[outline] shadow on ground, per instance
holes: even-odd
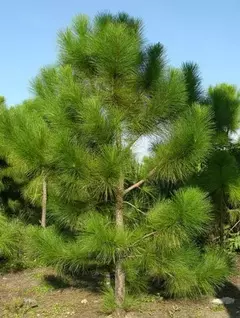
[[[44,278],[45,283],[52,287],[56,290],[59,290],[67,288],[77,288],[81,289],[83,288],[95,293],[98,293],[102,288],[102,276],[98,275],[90,273],[87,274],[72,278],[68,277],[64,277],[55,275],[45,275]]]
[[[230,282],[227,282],[222,289],[218,291],[217,296],[219,298],[226,297],[230,297],[235,299],[235,300],[234,304],[224,305],[228,314],[230,318],[240,318],[240,287],[237,286]]]

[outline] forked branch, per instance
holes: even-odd
[[[149,173],[146,178],[139,181],[128,188],[124,190],[124,195],[131,191],[132,190],[136,188],[138,188],[149,178],[156,172],[156,168],[155,168],[153,169],[152,169]]]

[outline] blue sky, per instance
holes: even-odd
[[[42,66],[54,63],[57,55],[57,47],[56,43],[57,31],[67,26],[71,21],[72,17],[79,13],[87,14],[92,17],[98,12],[107,10],[112,12],[125,11],[144,20],[145,28],[145,35],[149,42],[161,42],[166,46],[169,63],[178,67],[183,61],[190,60],[197,62],[200,66],[205,86],[218,83],[223,81],[239,85],[240,79],[240,42],[239,38],[240,22],[240,0],[153,0],[147,1],[123,0],[119,1],[101,0],[67,0],[1,0],[0,37],[1,41],[0,58],[0,95],[5,96],[9,105],[16,104],[29,97],[29,80],[34,77]]]

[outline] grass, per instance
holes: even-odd
[[[20,318],[25,317],[25,316],[28,312],[28,317],[34,317],[34,312],[35,312],[34,308],[32,308],[28,306],[26,306],[21,298],[15,298],[10,301],[11,302],[6,303],[4,308],[3,311],[3,317],[10,318]]]
[[[160,302],[164,299],[163,298],[158,292],[156,295],[151,295],[145,294],[134,296],[130,295],[132,294],[127,294],[124,301],[123,308],[126,312],[131,311],[141,311],[141,308],[145,306],[144,305],[148,303],[153,303]],[[103,303],[103,307],[102,309],[104,313],[112,313],[116,308],[116,306],[114,296],[114,292],[112,288],[111,288],[104,290]]]
[[[39,307],[32,308],[24,304],[23,299],[19,297],[13,299],[9,302],[5,304],[3,311],[3,316],[0,317],[5,318],[18,318],[29,317],[27,318],[36,317],[45,317],[49,318],[54,317],[63,317],[60,315],[64,314],[64,317],[70,317],[74,315],[75,311],[71,308],[67,306],[59,304],[60,303],[55,303],[52,307],[45,310],[41,308],[39,310]],[[37,313],[41,311],[41,314]]]
[[[218,312],[226,310],[225,309],[224,305],[216,305],[211,308],[211,310],[214,312]]]
[[[30,296],[34,294],[38,295],[42,295],[50,292],[54,290],[53,287],[50,286],[46,284],[40,284],[42,285],[35,286],[30,288],[25,291],[25,295],[29,295]]]

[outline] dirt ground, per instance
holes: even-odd
[[[102,295],[92,288],[92,282],[82,281],[75,282],[72,284],[64,282],[55,275],[54,271],[47,269],[35,269],[21,272],[2,275],[0,277],[0,317],[6,318],[41,317],[61,318],[65,317],[82,318],[112,317],[102,312]],[[225,296],[235,298],[235,303],[225,307],[221,305],[213,305],[210,299],[203,299],[199,301],[189,301],[184,300],[180,301],[164,300],[156,297],[142,298],[140,309],[127,313],[127,318],[215,318],[240,317],[240,272],[230,280],[219,294],[219,297]]]

